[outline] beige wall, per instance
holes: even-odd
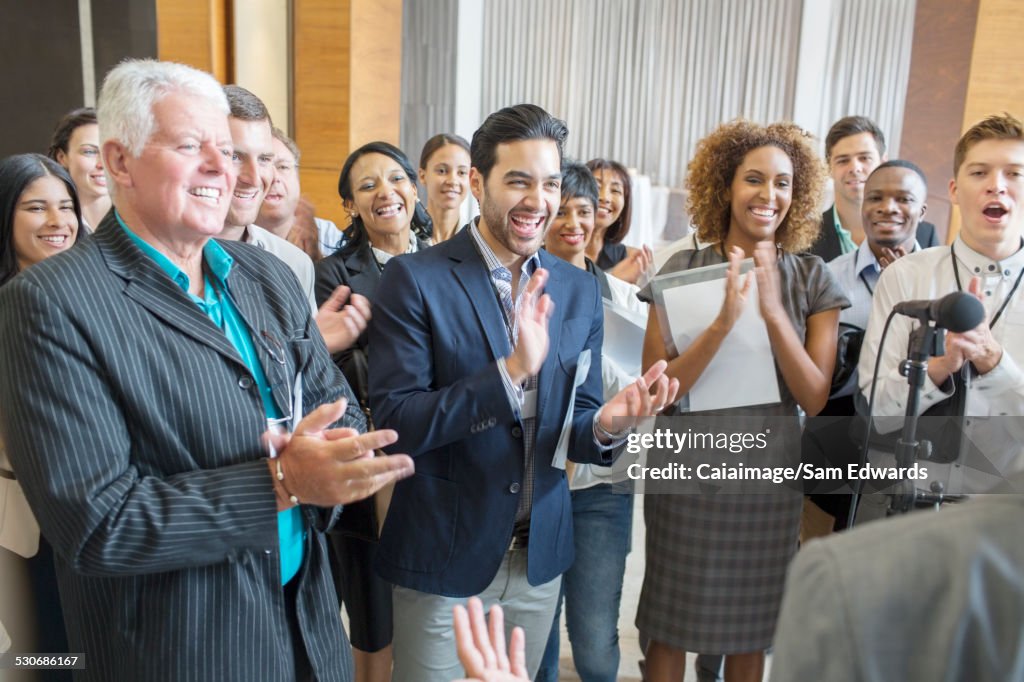
[[[1019,118],[1024,118],[1024,81],[1017,57],[1024,37],[1024,7],[1019,0],[980,0],[961,133],[989,114],[1008,112]],[[959,215],[955,208],[951,233],[955,235],[959,228]]]
[[[289,41],[289,0],[245,0],[234,3],[233,20],[234,67],[234,83],[246,88],[256,94],[266,105],[276,126],[286,131],[290,130],[291,55]]]
[[[337,193],[338,174],[347,155],[365,142],[383,140],[397,144],[399,137],[401,68],[402,0],[294,0],[294,100],[293,123],[294,137],[302,152],[301,179],[303,190],[315,203],[318,215],[333,220],[341,227],[348,223]]]
[[[222,83],[231,83],[233,78],[231,41],[229,0],[156,0],[157,24],[158,58],[162,60],[180,62],[210,72]]]

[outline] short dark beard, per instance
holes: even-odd
[[[483,199],[480,203],[481,215],[481,222],[485,223],[491,235],[503,246],[511,252],[523,258],[528,258],[532,256],[543,246],[552,221],[551,216],[548,216],[547,223],[538,236],[536,248],[528,253],[523,253],[520,245],[510,238],[511,229],[508,223],[508,214],[502,215],[495,207],[484,190]]]

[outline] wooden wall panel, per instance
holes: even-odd
[[[1024,31],[1024,7],[1019,0],[980,0],[976,34],[970,72],[970,78],[963,120],[963,131],[989,114],[1007,111],[1018,117],[1024,116],[1024,80],[1016,56],[1019,52]]]
[[[231,31],[231,0],[156,0],[157,28],[157,50],[159,59],[183,63],[211,73],[222,83],[233,82]]]
[[[970,71],[966,102],[962,123],[962,132],[986,116],[995,113],[1008,112],[1019,118],[1024,118],[1024,83],[1016,57],[1024,31],[1024,16],[1020,0],[980,0]],[[955,234],[959,227],[959,214],[955,206],[951,233]]]
[[[294,0],[294,109],[293,114],[294,137],[302,152],[302,164],[305,169],[325,168],[338,163],[338,159],[348,152],[349,111],[348,102],[350,59],[350,0]]]
[[[301,187],[303,195],[309,198],[314,204],[316,211],[316,216],[331,220],[342,230],[346,229],[349,224],[348,214],[344,211],[337,189],[340,167],[345,159],[341,159],[336,168],[314,168],[304,167],[301,171]]]
[[[303,192],[315,203],[318,215],[333,220],[341,227],[348,222],[341,207],[336,188],[338,174],[345,159],[352,150],[370,140],[381,139],[397,143],[399,137],[402,0],[294,0],[294,89],[293,136],[302,152],[301,179]]]
[[[398,145],[400,136],[401,78],[402,0],[352,0],[352,26],[358,29],[353,31],[351,42],[352,66],[350,97],[350,142],[353,149],[369,141],[382,140]]]
[[[923,169],[929,181],[928,218],[945,235],[950,225],[950,207],[947,185],[952,173],[951,165],[954,145],[960,135],[967,96],[971,57],[975,34],[973,27],[977,20],[978,0],[917,0],[910,75],[906,100],[900,156],[914,162]]]

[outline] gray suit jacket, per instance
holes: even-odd
[[[997,682],[1022,679],[1024,669],[1024,579],[1021,572],[1024,561],[1021,527],[1024,519],[1024,476],[1016,475],[1005,488],[1013,494],[985,495],[937,513],[922,510],[901,518],[875,522],[824,540],[815,540],[799,552],[790,569],[775,638],[771,672],[772,682],[815,680],[884,682],[927,681]]]
[[[56,549],[58,575],[72,650],[86,653],[85,680],[289,680],[294,678],[292,642],[281,583],[275,496],[259,438],[267,426],[261,399],[247,369],[228,339],[165,273],[133,244],[110,214],[92,240],[23,272],[0,291],[0,428],[14,466],[44,534]],[[344,424],[361,429],[365,423],[346,383],[331,361],[292,271],[272,256],[247,244],[223,243],[235,263],[228,280],[229,292],[254,335],[255,346],[282,414],[289,414],[294,375],[303,371],[305,412],[346,394],[350,401]],[[333,511],[302,507],[309,531],[297,591],[298,620],[308,655],[320,680],[350,680],[350,653],[336,605],[322,532],[333,520]]]

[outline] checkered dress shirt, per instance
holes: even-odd
[[[518,314],[529,279],[540,265],[538,256],[534,254],[525,260],[519,272],[516,299],[512,297],[512,273],[499,260],[480,234],[475,220],[469,227],[472,238],[483,258],[503,309],[510,346],[514,349],[518,336]],[[530,376],[522,387],[512,384],[503,359],[499,363],[499,368],[514,411],[521,418],[524,455],[524,473],[521,493],[515,519],[517,526],[529,521],[532,502],[535,464],[536,418],[534,401],[533,414],[523,414],[524,392],[537,391],[538,376]]]

